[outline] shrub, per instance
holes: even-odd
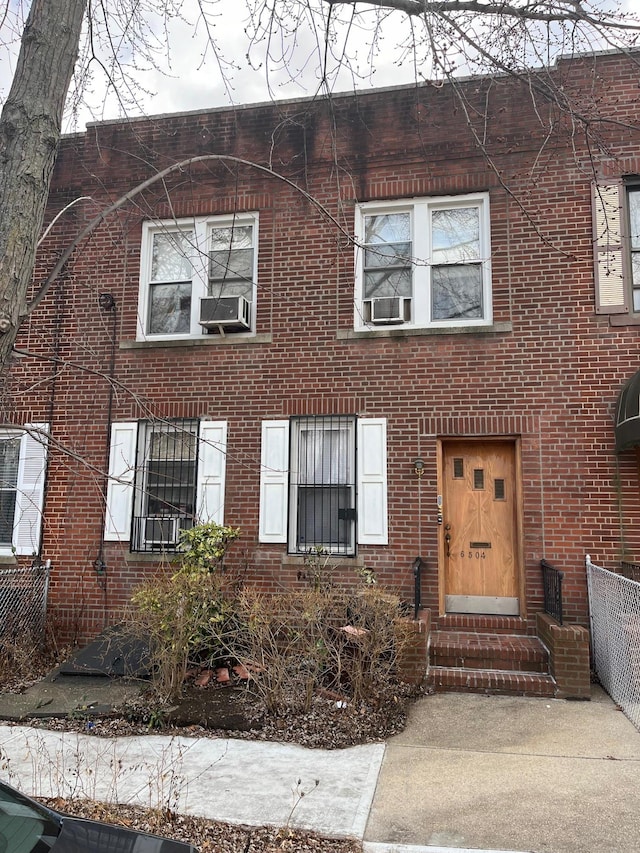
[[[180,695],[186,674],[192,665],[214,660],[216,656],[222,654],[227,642],[228,621],[232,609],[225,590],[225,582],[220,571],[228,545],[240,535],[239,529],[210,522],[196,525],[182,533],[180,547],[182,551],[179,569],[172,575],[161,575],[141,585],[133,594],[127,628],[136,636],[143,638],[148,643],[155,687],[163,698],[173,700]]]
[[[318,691],[349,702],[354,707],[379,708],[396,695],[397,662],[406,640],[401,628],[399,598],[377,586],[370,571],[363,576],[363,583],[355,588],[340,587],[332,581],[329,561],[321,551],[310,556],[305,569],[309,587],[271,595],[249,587],[232,593],[233,582],[220,571],[227,546],[240,535],[238,529],[212,524],[198,525],[183,534],[180,567],[172,576],[160,576],[142,585],[133,595],[130,629],[149,643],[155,686],[165,699],[175,700],[180,694],[187,671],[195,665],[214,666],[223,660],[241,661],[253,675],[250,686],[270,715],[284,715],[308,712]]]
[[[269,714],[282,715],[304,713],[310,709],[314,695],[320,692],[346,700],[355,705],[378,707],[395,694],[397,661],[406,639],[399,622],[400,603],[398,598],[373,586],[352,591],[334,587],[294,591],[273,595],[250,589],[243,591],[238,600],[238,621],[240,633],[235,644],[235,651],[250,669],[258,670],[251,684]]]
[[[238,538],[240,534],[240,529],[229,526],[220,525],[214,522],[195,524],[192,528],[181,531],[178,549],[180,553],[180,571],[210,573],[223,568],[223,560],[229,544]]]
[[[173,700],[180,695],[186,674],[191,666],[212,660],[222,650],[225,640],[225,627],[229,609],[219,577],[215,575],[179,572],[170,577],[160,577],[146,582],[137,589],[132,598],[132,610],[128,621],[130,630],[147,641],[149,645],[154,684],[163,698]]]

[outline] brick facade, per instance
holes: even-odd
[[[412,563],[417,555],[424,557],[423,602],[435,618],[441,610],[437,508],[439,443],[451,437],[507,437],[517,442],[522,492],[523,615],[532,634],[542,605],[541,558],[565,572],[565,612],[568,623],[587,624],[584,553],[603,566],[640,558],[640,506],[637,463],[632,452],[615,455],[613,421],[617,394],[638,366],[638,326],[595,313],[591,191],[594,169],[620,176],[640,172],[637,70],[628,58],[609,55],[561,64],[553,72],[581,96],[585,111],[614,109],[617,122],[598,129],[602,146],[592,161],[582,133],[540,100],[533,109],[530,95],[512,80],[473,80],[462,83],[473,132],[451,86],[404,87],[324,100],[305,100],[95,125],[63,140],[51,190],[49,219],[79,195],[92,197],[64,214],[42,246],[35,281],[41,281],[62,248],[100,209],[168,165],[192,157],[223,155],[186,166],[151,186],[103,222],[76,250],[63,274],[22,329],[7,392],[6,414],[12,423],[50,422],[52,439],[45,504],[42,556],[53,561],[49,615],[65,636],[87,637],[117,619],[135,584],[159,567],[155,555],[129,553],[128,543],[102,542],[110,423],[154,416],[208,418],[228,423],[225,521],[243,529],[231,555],[237,570],[272,591],[297,582],[301,559],[287,555],[286,545],[258,543],[261,422],[303,414],[351,414],[387,419],[389,545],[360,545],[356,559],[342,561],[340,571],[353,578],[353,565],[366,565],[410,602],[413,598]],[[354,332],[354,208],[360,202],[476,192],[490,194],[493,324],[476,328]],[[136,340],[142,223],[146,220],[259,211],[257,335],[148,343]],[[116,312],[101,311],[97,297],[106,291],[115,297]],[[98,576],[93,563],[102,552],[106,575]],[[424,476],[413,473],[417,456],[425,460]],[[490,158],[479,146],[481,132]]]

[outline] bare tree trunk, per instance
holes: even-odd
[[[33,0],[22,38],[20,52],[12,85],[0,118],[0,371],[6,366],[20,324],[26,313],[26,296],[32,277],[37,243],[40,233],[61,131],[63,109],[75,63],[87,0]]]

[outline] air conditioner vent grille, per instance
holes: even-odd
[[[220,328],[229,329],[246,330],[250,328],[250,304],[248,300],[240,295],[230,297],[205,297],[200,300],[200,318],[199,322],[204,328],[211,329]]]
[[[378,297],[364,300],[364,308],[365,322],[376,325],[397,325],[402,324],[411,320],[411,299],[407,297]]]

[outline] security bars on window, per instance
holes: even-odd
[[[131,551],[142,551],[175,550],[179,542],[181,530],[190,528],[194,522],[196,503],[198,420],[177,420],[170,422],[142,422],[139,426],[136,477],[136,493],[131,546]]]
[[[334,554],[351,555],[355,553],[356,500],[355,441],[355,418],[351,416],[293,417],[291,423],[290,508],[290,550],[294,553],[312,553],[316,551]]]

